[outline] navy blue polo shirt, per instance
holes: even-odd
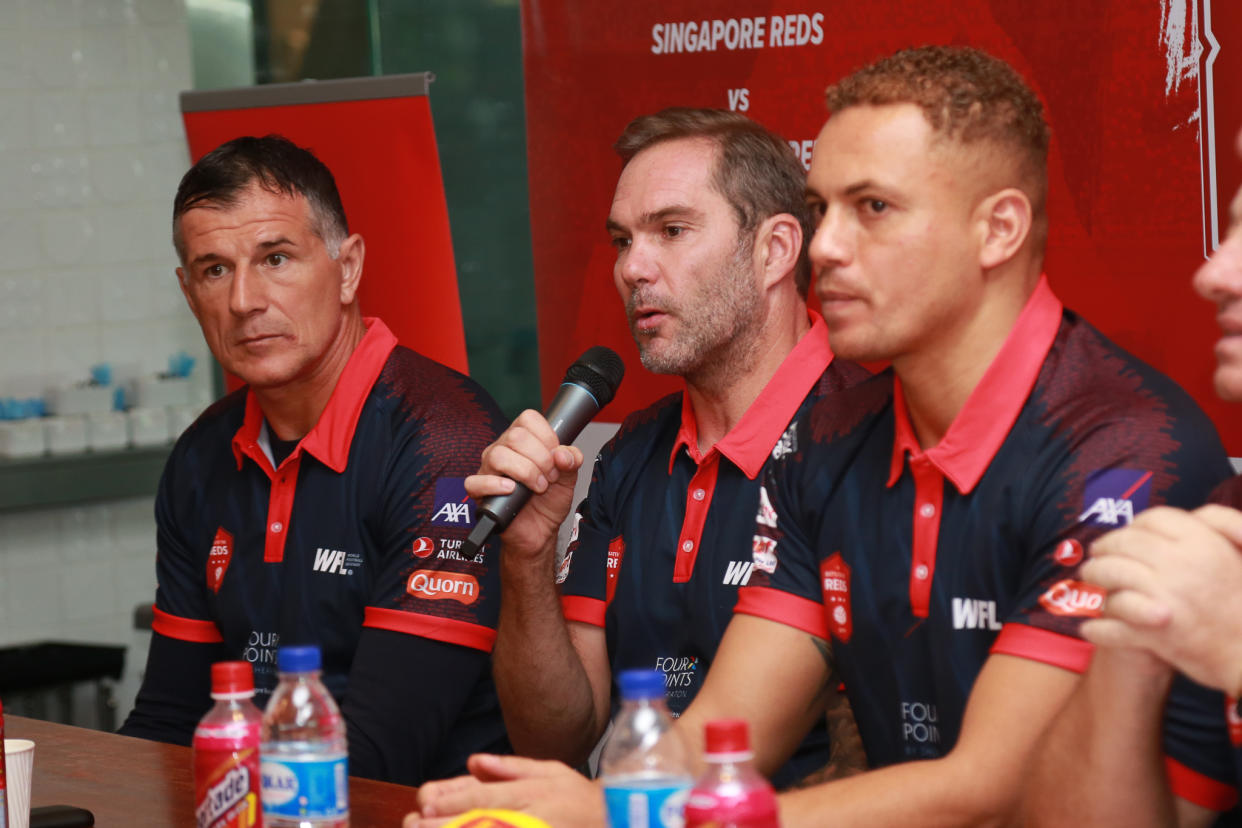
[[[1198,684],[1179,674],[1175,679],[1165,711],[1165,763],[1172,791],[1179,797],[1216,811],[1231,811],[1229,824],[1242,824],[1242,815],[1237,807],[1242,786],[1242,716],[1237,699]],[[1213,492],[1209,501],[1242,510],[1242,475],[1226,481]]]
[[[900,382],[888,371],[809,411],[799,449],[771,465],[761,496],[754,542],[755,572],[739,597],[737,611],[780,621],[821,636],[829,635],[871,766],[944,756],[955,744],[972,684],[991,652],[1017,656],[1080,672],[1090,663],[1091,646],[1076,636],[1082,618],[1100,614],[1103,591],[1079,580],[1076,572],[1088,542],[1152,504],[1198,505],[1230,469],[1211,422],[1177,385],[1121,350],[1060,303],[1042,278],[1000,351],[938,444],[922,451],[908,419]]]
[[[352,355],[319,421],[275,469],[265,446],[269,438],[257,400],[243,388],[212,406],[178,441],[167,464],[157,498],[158,556],[154,632],[192,642],[222,642],[230,656],[253,663],[258,700],[262,703],[276,684],[276,649],[280,644],[315,643],[323,649],[323,681],[340,700],[363,626],[380,628],[491,652],[499,606],[498,572],[482,554],[467,559],[459,552],[473,522],[473,505],[464,492],[464,477],[476,470],[480,454],[504,425],[502,416],[488,395],[470,379],[400,346],[381,320],[367,318],[368,331]]]
[[[699,453],[695,415],[688,397],[677,393],[627,417],[619,431],[597,458],[587,498],[578,507],[566,556],[558,575],[565,618],[604,628],[613,678],[613,709],[621,699],[614,679],[622,669],[658,669],[665,675],[669,707],[676,715],[684,711],[700,688],[731,615],[738,589],[751,575],[751,535],[761,473],[770,458],[796,450],[799,437],[790,421],[821,397],[829,405],[836,392],[868,375],[860,366],[831,358],[824,323],[818,317],[738,423],[706,453]],[[777,776],[777,784],[788,784],[829,763],[828,736],[821,722]]]

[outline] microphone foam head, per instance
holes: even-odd
[[[625,372],[624,362],[616,352],[604,346],[596,346],[587,350],[567,371],[564,382],[580,385],[588,389],[602,408],[613,399]]]

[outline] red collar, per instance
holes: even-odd
[[[778,369],[739,421],[708,453],[718,452],[728,458],[752,480],[757,476],[771,451],[786,429],[803,400],[832,361],[833,355],[828,344],[827,329],[822,317],[811,313],[812,326],[782,362]],[[698,451],[697,426],[690,397],[683,391],[682,402],[682,423],[670,455],[669,468],[671,474],[674,459],[683,448],[696,463],[701,465],[704,458]]]
[[[379,318],[368,317],[363,320],[368,330],[351,355],[324,410],[312,430],[302,439],[282,465],[291,461],[305,450],[336,472],[341,473],[346,468],[350,446],[362,408],[387,359],[397,344],[397,339]],[[270,464],[258,441],[264,418],[256,396],[248,391],[244,421],[232,440],[232,448],[240,471],[244,456],[248,456],[266,470]]]
[[[1041,274],[1039,282],[1020,314],[1001,349],[938,444],[925,451],[927,459],[965,495],[972,490],[988,467],[1026,402],[1059,329],[1063,306]],[[906,453],[916,458],[923,454],[908,417],[900,378],[894,378],[895,439],[888,486],[893,486],[902,474]]]

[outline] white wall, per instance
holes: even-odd
[[[0,395],[26,395],[41,390],[44,376],[71,381],[86,379],[90,365],[105,361],[153,373],[166,369],[168,357],[181,349],[196,357],[200,391],[209,386],[208,353],[175,283],[175,259],[169,238],[172,196],[188,161],[177,101],[177,93],[192,86],[187,16],[181,0],[0,0]],[[132,608],[154,597],[154,527],[150,497],[0,516],[0,646],[49,638],[139,645],[127,659],[127,677],[120,694],[121,717],[129,709],[145,657],[145,639],[132,631]]]

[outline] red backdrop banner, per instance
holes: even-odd
[[[776,1],[631,0],[622,6],[566,0],[522,0],[531,212],[543,393],[550,398],[566,366],[590,345],[606,344],[625,356],[629,375],[610,411],[613,420],[679,385],[642,371],[611,278],[613,255],[604,227],[620,165],[610,146],[630,118],[674,104],[737,109],[777,131],[794,144],[805,164],[826,114],[823,89],[844,73],[900,48],[931,43],[975,45],[1011,62],[1045,101],[1053,136],[1049,170],[1051,231],[1046,269],[1058,295],[1121,345],[1179,381],[1212,415],[1232,455],[1242,454],[1242,422],[1212,393],[1214,310],[1192,292],[1190,277],[1227,228],[1229,202],[1242,179],[1233,140],[1242,124],[1242,3],[1205,0],[1098,0],[1033,0],[1019,4],[1006,0],[790,0]]]
[[[183,96],[183,115],[191,158],[195,160],[235,136],[277,133],[313,151],[334,174],[352,232],[361,233],[366,243],[366,258],[358,297],[363,314],[381,317],[402,344],[466,374],[468,370],[464,334],[447,211],[428,97],[424,94],[273,105],[269,102],[291,94],[307,97],[307,90],[319,86],[338,98],[377,87],[385,94],[407,78],[394,77],[305,84],[286,84],[218,92],[191,93]]]

